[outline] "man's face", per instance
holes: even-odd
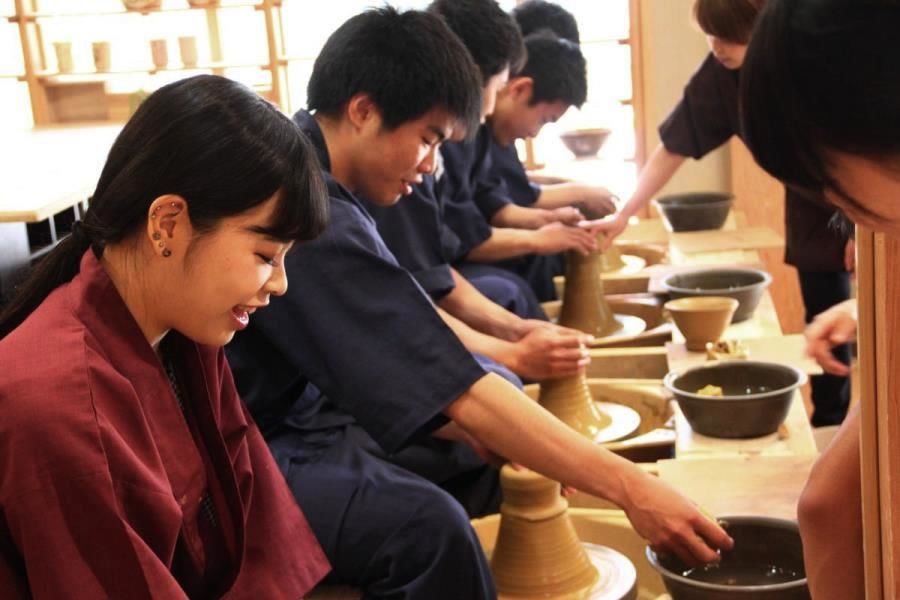
[[[454,120],[444,109],[433,109],[420,118],[406,122],[391,130],[384,128],[380,115],[362,128],[356,144],[352,189],[375,204],[386,206],[396,203],[401,196],[411,194],[413,185],[421,182],[423,175],[434,171],[435,155],[440,145],[451,133]]]

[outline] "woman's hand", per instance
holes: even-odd
[[[855,337],[857,329],[857,299],[850,299],[834,306],[816,316],[804,332],[807,343],[806,353],[811,357],[828,373],[840,376],[846,376],[850,374],[850,368],[834,357],[831,349],[850,341]]]

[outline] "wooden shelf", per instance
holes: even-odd
[[[95,71],[78,71],[63,73],[52,71],[41,71],[35,74],[43,83],[59,85],[83,83],[101,82],[113,79],[121,75],[156,74],[170,72],[195,71],[204,71],[222,69],[255,68],[269,70],[270,66],[259,62],[245,63],[212,62],[190,66],[171,66],[159,69],[151,66],[139,69],[110,70],[101,72]],[[20,78],[25,78],[23,74]]]
[[[82,12],[73,12],[69,13],[63,12],[39,12],[27,13],[20,16],[14,15],[6,16],[8,21],[14,23],[19,22],[19,20],[32,21],[39,19],[75,18],[134,15],[146,16],[152,14],[167,14],[203,10],[225,10],[251,8],[255,10],[263,10],[263,4],[259,2],[244,2],[246,3],[229,4],[207,7],[197,7],[187,6],[172,8],[166,8],[146,10],[128,10],[124,9],[115,11],[101,11],[88,13]],[[281,2],[273,2],[274,6],[280,7]]]

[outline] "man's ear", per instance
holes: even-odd
[[[520,76],[509,80],[506,86],[506,93],[512,98],[520,102],[529,103],[532,96],[534,84],[533,78],[525,76]]]
[[[367,93],[360,93],[353,96],[347,104],[346,111],[346,116],[355,129],[360,130],[375,122],[380,126],[381,120],[381,112],[377,105]]]

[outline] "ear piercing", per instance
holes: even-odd
[[[160,232],[156,231],[150,236],[153,240],[158,242],[158,247],[163,249],[161,253],[163,257],[169,257],[173,254],[170,249],[164,247],[164,242],[162,241]],[[151,219],[157,219],[159,210],[163,206],[157,206],[150,214]],[[177,209],[178,207],[177,203],[171,202],[168,206],[173,209]]]
[[[157,218],[159,210],[160,210],[161,206],[157,206],[151,213],[151,218],[153,219]],[[172,201],[169,205],[170,208],[175,209],[178,207],[177,203]]]

